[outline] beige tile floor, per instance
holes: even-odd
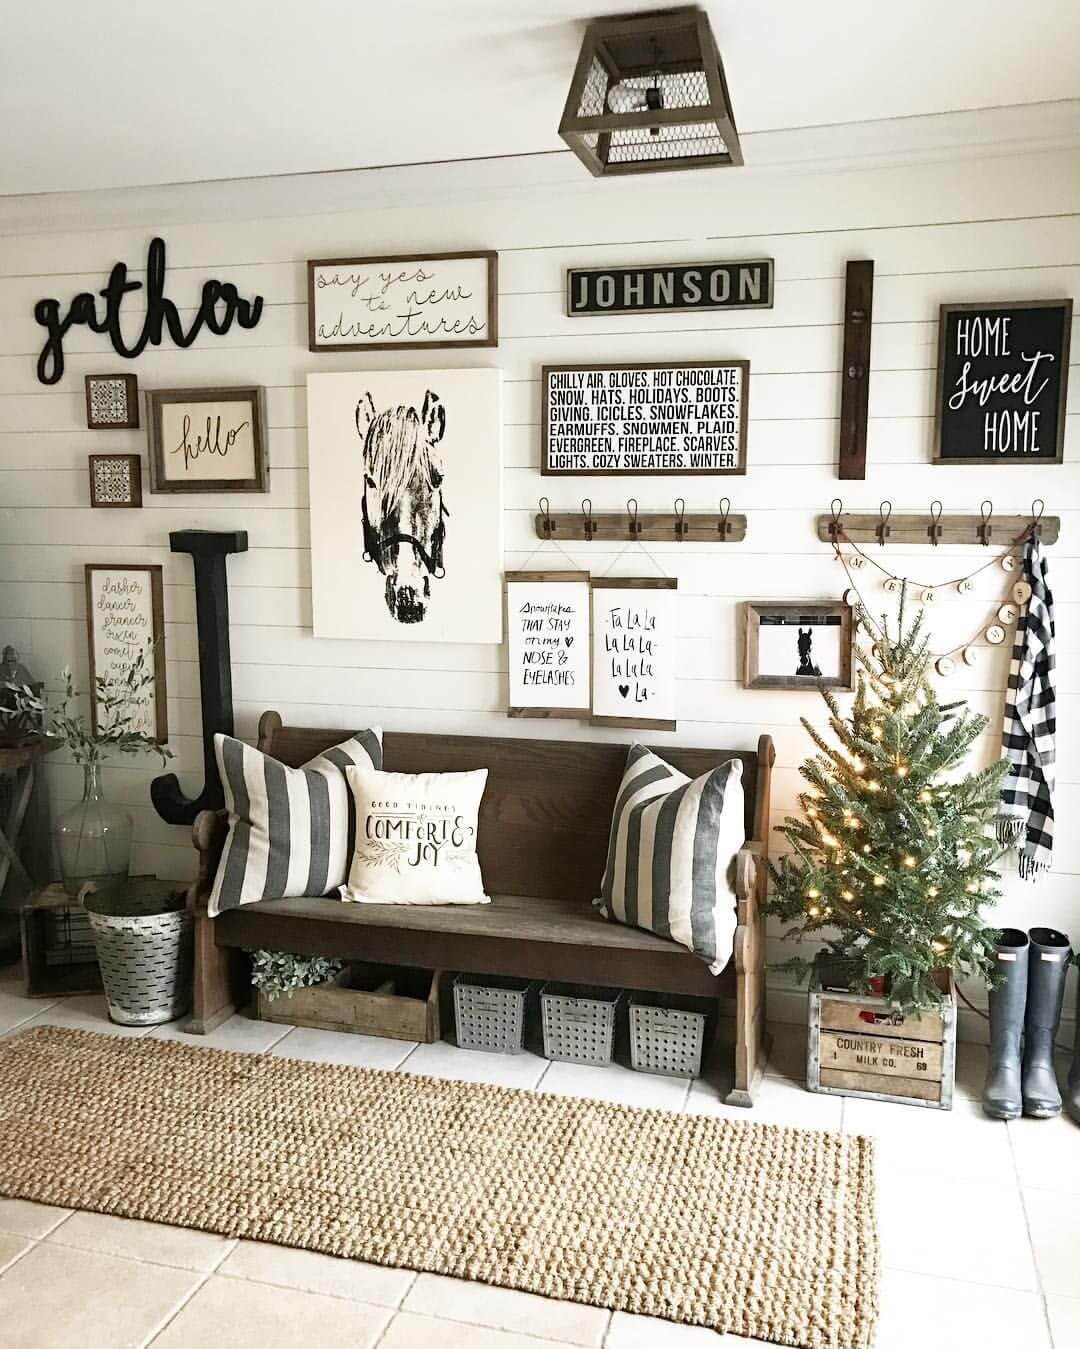
[[[462,1051],[447,1043],[425,1046],[269,1025],[238,1016],[196,1044],[373,1066],[760,1120],[874,1134],[879,1143],[879,1215],[884,1260],[877,1349],[1076,1349],[1080,1344],[1080,1130],[1066,1120],[998,1124],[983,1117],[976,1102],[986,1051],[962,1045],[956,1109],[949,1113],[807,1094],[801,1084],[805,1035],[794,1027],[775,1027],[776,1044],[753,1116],[721,1105],[714,1075],[693,1084],[639,1075],[622,1068],[600,1070],[550,1063],[529,1053],[510,1058]],[[0,1345],[5,1349],[198,1349],[202,1345],[249,1349],[329,1343],[358,1349],[567,1349],[571,1346],[635,1349],[734,1349],[756,1342],[485,1286],[131,1221],[0,1199]],[[50,1004],[23,998],[15,971],[0,971],[0,1035],[46,1023],[125,1033],[108,1023],[102,998],[70,998]],[[166,1026],[150,1034],[172,1036],[178,1031]]]

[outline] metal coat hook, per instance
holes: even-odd
[[[1045,500],[1038,498],[1032,501],[1031,509],[1032,521],[1030,528],[1030,536],[1037,538],[1041,537],[1042,528],[1041,523],[1041,519],[1045,511]]]
[[[981,521],[977,531],[979,540],[983,546],[989,546],[992,538],[992,531],[991,518],[993,514],[993,502],[989,499],[985,499],[980,506]]]
[[[629,534],[632,539],[638,537],[642,531],[642,526],[638,519],[638,503],[636,498],[629,498],[626,503],[628,516],[629,516],[628,527]]]
[[[930,507],[930,517],[931,521],[927,533],[932,545],[938,546],[942,536],[943,528],[940,522],[943,510],[943,506],[941,500],[934,500]]]
[[[891,501],[886,500],[879,504],[879,523],[875,531],[880,546],[884,547],[891,532],[889,522],[893,509]]]
[[[720,517],[717,525],[719,536],[722,542],[726,542],[731,528],[730,515],[730,508],[731,504],[729,498],[725,497],[720,500]]]
[[[832,517],[828,526],[829,537],[834,545],[838,545],[843,536],[843,501],[839,498],[834,498],[831,503]]]
[[[587,541],[591,541],[597,527],[592,516],[592,503],[590,498],[583,498],[581,504],[581,509],[583,517],[583,522],[584,534]]]
[[[677,539],[683,541],[688,531],[688,526],[685,520],[685,499],[679,496],[674,503],[674,510],[676,518],[674,524],[674,531]]]
[[[542,496],[538,503],[540,512],[543,517],[542,529],[545,536],[549,538],[552,536],[556,528],[555,522],[552,521],[550,513],[550,504],[549,500],[546,496]]]

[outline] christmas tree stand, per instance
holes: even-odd
[[[944,970],[937,979],[944,998],[939,1010],[908,1016],[890,1004],[888,997],[840,991],[822,984],[822,970],[815,969],[809,996],[807,1086],[810,1091],[896,1102],[940,1109],[951,1109],[954,1090],[956,1047],[956,996],[951,974]],[[826,984],[833,983],[826,972]]]

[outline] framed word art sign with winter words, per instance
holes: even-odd
[[[90,679],[93,693],[91,712],[95,730],[109,714],[100,699],[96,680],[103,679],[113,686],[122,685],[141,658],[144,671],[151,676],[138,698],[139,710],[135,728],[163,743],[167,738],[167,707],[162,574],[162,565],[123,565],[87,564],[84,568]]]
[[[1059,300],[943,305],[940,310],[934,457],[938,463],[982,464],[1015,463],[1062,463],[1072,314],[1072,300]]]
[[[748,602],[744,605],[745,687],[756,689],[851,688],[853,676],[853,618],[851,606],[843,602]]]
[[[316,351],[344,350],[349,351],[461,347],[492,347],[498,345],[497,280],[497,253],[490,251],[314,260],[308,262],[309,350]]]
[[[746,470],[745,447],[749,361],[736,360],[719,362],[607,365],[546,366],[542,367],[542,473],[546,475],[650,475],[743,474]]]
[[[677,580],[668,578],[595,578],[591,581],[593,644],[592,679],[592,724],[620,727],[677,730],[676,640],[677,636]]]
[[[590,708],[590,589],[588,572],[522,571],[505,573],[509,686],[508,715],[515,717],[588,717]]]
[[[259,387],[236,388],[155,390],[146,394],[151,490],[158,493],[222,492],[267,492],[269,481],[263,390]]]

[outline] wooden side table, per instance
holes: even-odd
[[[0,820],[0,900],[9,881],[13,880],[26,892],[32,892],[36,885],[27,872],[18,851],[19,841],[35,784],[38,762],[61,745],[59,739],[38,735],[19,745],[0,745],[0,775],[13,778],[13,791],[6,817]],[[0,965],[18,957],[19,917],[13,912],[6,912],[0,905]]]

